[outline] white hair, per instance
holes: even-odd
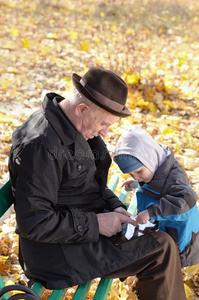
[[[91,101],[83,95],[74,87],[73,87],[70,92],[69,98],[70,100],[71,105],[79,105],[80,103],[84,103],[89,106],[90,110],[90,114],[92,117],[96,115],[97,114],[104,112],[104,110]]]

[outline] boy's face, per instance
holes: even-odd
[[[135,170],[130,172],[129,174],[136,180],[139,182],[143,182],[148,183],[152,180],[153,176],[153,174],[147,167],[143,166]]]

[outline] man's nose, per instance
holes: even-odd
[[[99,133],[101,134],[99,135],[103,135],[101,136],[106,137],[108,133],[109,129],[108,127],[101,129]]]

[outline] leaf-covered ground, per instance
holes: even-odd
[[[44,94],[48,91],[53,91],[65,96],[71,86],[71,75],[73,71],[81,75],[91,66],[97,66],[113,70],[125,79],[129,86],[129,94],[128,107],[132,112],[132,116],[121,120],[111,127],[109,134],[106,139],[110,152],[113,153],[116,142],[122,131],[128,124],[138,124],[147,130],[158,142],[168,144],[174,150],[176,157],[187,172],[193,188],[199,196],[199,120],[198,116],[199,102],[199,33],[199,0],[193,0],[112,0],[108,1],[96,0],[42,0],[0,0],[0,119],[0,134],[1,138],[0,153],[0,184],[8,177],[7,161],[11,143],[11,134],[32,112],[40,106]],[[0,262],[0,272],[5,275],[4,281],[25,282],[17,261],[17,238],[14,233],[15,220],[13,215],[7,221],[1,229]],[[108,299],[136,299],[136,278],[129,278],[126,282],[122,283],[115,281]],[[199,299],[199,265],[183,271],[184,280],[188,299]],[[124,178],[113,163],[109,174],[119,173],[121,182]],[[65,299],[70,299],[75,290],[71,288]],[[91,291],[89,300],[93,296]],[[96,281],[92,288],[95,289]]]

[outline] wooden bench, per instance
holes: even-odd
[[[0,188],[0,218],[9,210],[13,203],[13,199],[11,191],[11,185],[8,179]],[[99,283],[94,296],[92,300],[104,300],[106,299],[112,283],[113,279],[106,279],[102,278]],[[92,284],[92,280],[78,286],[72,299],[75,300],[85,300],[90,288]],[[123,188],[118,199],[125,203],[131,213],[134,213],[135,209],[136,209],[134,201],[131,201],[130,206],[126,202],[130,192],[126,192]],[[50,296],[49,300],[62,300],[66,293],[68,288],[64,289],[58,290],[53,290]],[[41,284],[37,282],[33,284],[32,289],[37,295],[42,296],[45,289]],[[108,186],[112,191],[115,191],[119,180],[118,175],[113,175],[110,180]],[[4,288],[4,283],[0,275],[0,288]],[[5,300],[9,298],[8,292],[3,296]]]

